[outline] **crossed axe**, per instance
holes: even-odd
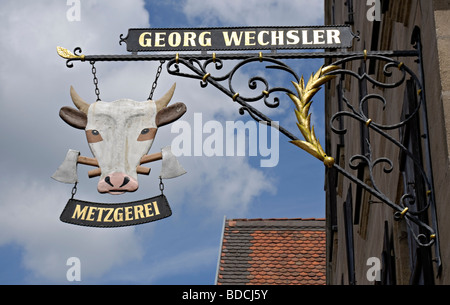
[[[82,164],[97,167],[99,166],[97,159],[81,156],[79,151],[70,149],[67,153],[65,159],[52,176],[53,179],[60,182],[73,184],[78,182],[77,164]],[[186,173],[183,167],[179,163],[177,159],[173,154],[170,145],[166,147],[162,148],[161,152],[149,155],[144,155],[140,161],[140,165],[160,160],[162,160],[162,164],[160,177],[164,179],[171,179],[182,175]],[[151,169],[147,167],[139,166],[136,169],[138,174],[149,175]],[[90,178],[96,177],[101,175],[101,167],[88,172],[89,179]]]

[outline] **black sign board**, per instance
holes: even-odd
[[[276,27],[202,28],[185,29],[169,28],[129,29],[127,37],[121,38],[121,42],[126,42],[127,46],[127,51],[131,52],[152,51],[215,51],[258,50],[304,49],[315,49],[348,48],[352,46],[352,42],[355,37],[349,26],[318,26],[316,27]]]
[[[136,225],[150,222],[162,219],[171,216],[172,212],[165,196],[162,195],[151,198],[134,202],[113,204],[88,202],[70,198],[59,219],[64,222],[83,226],[102,227],[118,227]]]

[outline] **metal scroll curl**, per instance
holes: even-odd
[[[413,235],[418,245],[425,247],[433,245],[436,240],[436,230],[418,218],[418,214],[425,213],[434,203],[430,195],[426,206],[420,210],[413,211],[404,203],[416,201],[414,194],[405,193],[399,203],[393,202],[378,188],[373,171],[375,167],[384,164],[382,171],[386,174],[390,174],[394,168],[394,162],[385,156],[373,160],[370,142],[366,139],[369,151],[367,155],[356,154],[350,157],[350,169],[355,170],[362,164],[368,167],[370,185],[347,171],[335,163],[333,158],[326,155],[314,133],[314,127],[310,125],[310,114],[308,113],[313,97],[323,85],[338,75],[346,75],[357,78],[359,81],[366,80],[374,86],[384,88],[396,88],[405,83],[406,76],[410,75],[419,85],[419,80],[415,74],[402,63],[383,56],[369,56],[365,54],[347,58],[320,69],[305,83],[302,76],[300,83],[293,83],[297,90],[297,95],[288,94],[296,105],[296,114],[299,128],[306,141],[291,141],[293,143],[323,162],[328,168],[334,168],[339,172],[389,206],[394,209],[394,217],[397,221],[405,218],[410,229],[413,223],[427,232]],[[371,120],[363,110],[363,105],[371,101],[378,101],[385,111],[388,102],[381,94],[368,94],[360,99],[358,108],[356,108],[343,96],[343,100],[348,109],[334,114],[331,119],[331,130],[337,134],[345,134],[347,129],[334,126],[334,122],[348,118],[359,121],[398,147],[406,156],[410,158],[420,171],[421,176],[430,191],[433,187],[432,183],[420,162],[403,144],[386,131],[400,128],[406,125],[418,112],[423,103],[422,99],[406,119],[392,124],[379,123]],[[383,74],[388,78],[394,75],[392,68],[396,67],[400,73],[400,77],[392,82],[382,82],[375,79],[366,73],[358,74],[353,71],[339,68],[343,63],[354,60],[366,59],[370,58],[387,61],[383,68]]]
[[[299,82],[300,78],[290,67],[281,61],[268,57],[263,57],[261,53],[257,56],[242,60],[235,65],[232,69],[227,72],[222,72],[224,67],[223,60],[218,57],[213,53],[212,57],[203,61],[193,58],[188,59],[182,58],[177,54],[174,59],[170,60],[167,64],[167,70],[169,74],[177,76],[190,78],[199,80],[201,88],[204,88],[211,84],[230,97],[235,102],[241,105],[239,112],[242,115],[247,112],[255,121],[267,124],[278,129],[283,134],[293,141],[299,140],[296,136],[281,126],[277,124],[270,118],[254,107],[251,104],[258,101],[263,101],[265,106],[269,108],[276,108],[280,106],[280,98],[278,94],[282,93],[283,97],[287,94],[294,94],[294,91],[283,87],[271,87],[269,81],[263,77],[258,75],[252,77],[248,80],[247,85],[252,94],[239,92],[234,85],[237,72],[247,66],[253,63],[271,63],[265,68],[274,69],[286,72]]]
[[[196,79],[200,81],[200,86],[204,88],[210,84],[217,88],[242,106],[239,110],[240,115],[247,113],[256,121],[263,122],[276,128],[290,139],[292,144],[296,145],[324,163],[329,168],[333,168],[353,182],[360,186],[382,202],[394,209],[394,218],[398,220],[405,219],[409,227],[414,225],[422,229],[419,234],[414,235],[417,244],[424,247],[429,247],[437,242],[436,229],[422,221],[419,217],[421,213],[426,213],[430,207],[434,207],[434,195],[429,196],[426,206],[420,210],[415,211],[407,207],[408,203],[413,203],[416,199],[414,194],[405,193],[398,203],[387,197],[378,186],[373,173],[374,168],[382,166],[383,173],[387,175],[393,172],[395,163],[387,157],[382,157],[372,160],[372,151],[367,155],[355,155],[350,158],[350,169],[354,170],[362,163],[369,167],[370,185],[338,165],[332,157],[326,154],[314,132],[314,126],[311,126],[311,114],[309,113],[313,98],[323,85],[340,75],[356,78],[360,81],[364,80],[373,86],[385,89],[397,88],[405,83],[407,77],[411,77],[418,84],[420,99],[418,104],[408,117],[398,122],[391,123],[377,122],[368,117],[364,110],[364,105],[371,103],[376,103],[385,110],[389,103],[383,95],[374,93],[368,94],[360,99],[356,106],[343,97],[344,103],[347,109],[335,113],[331,119],[331,130],[337,134],[344,134],[348,131],[335,126],[335,122],[346,118],[359,121],[399,148],[420,169],[420,173],[428,189],[433,191],[433,183],[420,162],[401,142],[394,138],[389,131],[398,129],[406,125],[413,117],[418,115],[420,109],[423,105],[423,98],[420,94],[422,83],[415,73],[404,64],[389,57],[376,54],[369,54],[365,51],[352,56],[348,56],[328,66],[322,67],[306,81],[303,77],[299,77],[291,67],[276,59],[264,56],[260,53],[252,57],[239,61],[229,72],[222,72],[224,67],[223,61],[213,53],[212,57],[203,61],[193,58],[188,59],[182,58],[177,54],[175,58],[168,62],[167,68],[168,74]],[[250,64],[257,62],[263,63],[267,69],[275,69],[287,72],[293,79],[292,83],[294,90],[283,87],[271,86],[268,80],[261,76],[253,76],[248,80],[247,85],[253,95],[245,95],[235,89],[233,82],[238,70]],[[271,119],[250,104],[262,100],[267,108],[277,108],[280,104],[279,93],[289,97],[295,105],[295,113],[297,120],[297,125],[303,137],[303,141],[281,126],[275,125]],[[359,74],[351,70],[341,68],[346,62],[369,59],[385,63],[382,70],[385,81],[378,80],[366,73]]]
[[[265,105],[270,108],[277,108],[280,104],[279,97],[274,97],[273,101],[269,101],[269,96],[273,93],[279,92],[290,93],[294,93],[290,90],[283,87],[271,87],[268,80],[258,75],[251,77],[248,81],[248,88],[252,90],[255,94],[250,96],[245,96],[234,87],[235,77],[238,71],[251,64],[256,62],[273,63],[265,68],[270,69],[275,69],[289,73],[297,82],[301,79],[290,67],[281,61],[268,57],[263,57],[261,53],[256,57],[246,59],[239,62],[229,71],[221,75],[217,73],[222,71],[224,67],[223,61],[214,54],[211,58],[202,62],[196,59],[184,59],[177,56],[168,63],[167,69],[169,74],[196,79],[200,80],[200,85],[203,89],[210,83],[217,84],[225,81],[228,86],[222,90],[236,101],[237,97],[241,102],[249,103],[263,100]],[[187,67],[191,73],[181,72],[181,66]]]
[[[373,170],[376,165],[383,163],[386,165],[383,169],[384,174],[391,174],[395,163],[390,159],[384,156],[373,161],[370,143],[366,138],[368,150],[367,155],[355,155],[350,157],[350,168],[354,170],[358,168],[357,162],[366,165],[369,170],[370,185],[360,180],[337,165],[334,166],[339,172],[368,191],[374,196],[394,209],[394,219],[398,220],[405,219],[410,231],[414,232],[411,226],[415,225],[420,228],[420,234],[412,234],[419,246],[427,247],[437,243],[436,229],[421,220],[420,215],[428,212],[430,208],[435,209],[434,196],[434,189],[431,174],[427,172],[421,162],[400,140],[393,136],[393,130],[399,130],[416,118],[426,105],[423,93],[423,83],[417,75],[403,63],[388,57],[364,54],[350,57],[334,62],[334,66],[343,66],[348,62],[358,60],[374,60],[385,63],[382,70],[385,81],[380,81],[365,73],[359,74],[347,69],[338,69],[329,73],[333,75],[342,75],[354,77],[359,81],[365,80],[374,87],[386,90],[399,87],[405,84],[407,77],[413,80],[417,89],[418,101],[414,109],[410,110],[409,115],[395,122],[377,122],[364,111],[364,105],[368,103],[378,104],[382,107],[381,111],[388,111],[389,104],[398,101],[388,101],[381,94],[371,93],[361,97],[356,108],[344,95],[342,99],[345,109],[334,114],[331,119],[331,129],[334,133],[342,135],[348,131],[341,123],[339,127],[335,122],[341,122],[347,119],[359,121],[369,129],[382,137],[398,148],[400,152],[413,162],[421,177],[428,191],[425,206],[418,210],[413,210],[414,203],[417,199],[414,194],[406,192],[397,203],[390,200],[378,187],[374,177]]]

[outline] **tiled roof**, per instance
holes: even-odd
[[[225,220],[225,224],[217,276],[217,285],[224,285],[229,284],[234,285],[271,285],[325,285],[326,279],[325,219],[235,219],[233,220]]]

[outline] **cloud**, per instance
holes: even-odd
[[[181,194],[196,203],[196,208],[206,208],[216,215],[233,215],[233,217],[243,217],[254,199],[262,193],[276,193],[275,179],[267,177],[263,172],[250,166],[246,157],[190,157],[190,162],[184,165],[190,176],[180,180],[177,186],[182,190]],[[191,181],[197,181],[194,188]]]
[[[184,6],[184,12],[193,24],[196,21],[209,26],[224,24],[232,26],[241,25],[257,26],[274,25],[282,26],[295,25],[317,25],[323,17],[323,5],[322,1],[297,0],[298,1],[278,0],[268,0],[264,1],[258,0],[231,0],[227,1],[217,0],[204,1],[190,0],[186,0]]]
[[[123,264],[128,261],[142,258],[142,247],[139,239],[135,236],[133,228],[106,230],[94,230],[83,227],[70,226],[59,221],[59,216],[67,199],[67,193],[61,190],[49,190],[47,185],[29,179],[20,181],[9,181],[13,187],[2,190],[0,201],[0,245],[17,244],[23,246],[23,266],[28,270],[32,271],[32,278],[40,282],[60,283],[66,281],[67,259],[71,257],[77,257],[81,260],[82,268],[82,277],[89,278],[97,278],[112,267]]]
[[[139,278],[148,283],[156,283],[160,280],[174,275],[178,276],[192,274],[193,272],[197,272],[207,265],[215,265],[216,263],[218,252],[218,247],[203,247],[203,248],[181,252],[168,257],[157,257],[153,260],[158,263],[152,263],[145,269],[137,273],[140,274]],[[212,280],[215,274],[211,274],[211,278]],[[208,284],[212,284],[212,282]]]
[[[129,26],[148,26],[148,15],[141,0],[123,1],[81,1],[81,18],[79,22],[69,22],[65,15],[69,8],[64,1],[50,1],[2,1],[0,5],[1,22],[0,35],[4,38],[0,46],[0,130],[1,152],[0,172],[9,179],[0,186],[0,246],[19,245],[23,250],[22,264],[30,273],[28,280],[32,283],[66,283],[67,259],[73,255],[81,259],[83,277],[87,279],[100,277],[111,268],[140,258],[143,254],[141,241],[132,227],[118,230],[99,230],[68,225],[59,221],[59,216],[70,194],[67,187],[59,184],[49,178],[63,158],[70,145],[81,150],[87,147],[80,131],[74,130],[63,123],[58,116],[59,107],[69,104],[69,87],[72,82],[80,92],[92,94],[93,88],[89,65],[77,63],[71,71],[65,67],[65,61],[56,55],[56,46],[60,45],[71,49],[81,45],[86,52],[112,54],[125,50],[118,47],[119,34],[125,32]],[[105,72],[110,68],[105,66]]]
[[[30,283],[50,282],[65,283],[66,261],[71,256],[80,257],[84,279],[100,278],[109,271],[132,260],[139,261],[145,253],[139,231],[152,232],[151,228],[126,228],[106,230],[71,226],[60,222],[59,215],[70,194],[70,186],[59,184],[49,178],[61,162],[69,148],[80,150],[83,155],[91,156],[83,133],[68,126],[57,116],[61,106],[70,106],[69,87],[73,85],[81,97],[90,102],[95,101],[90,63],[75,62],[72,69],[66,68],[64,60],[56,55],[56,45],[71,49],[81,46],[84,54],[125,54],[125,46],[118,46],[119,36],[132,27],[148,27],[148,16],[142,0],[118,1],[81,0],[80,21],[69,22],[66,15],[69,8],[65,1],[19,1],[5,0],[0,3],[0,34],[2,38],[0,46],[0,140],[0,172],[8,177],[8,183],[0,185],[0,246],[20,245],[23,250],[23,266],[30,271]],[[264,192],[276,192],[273,182],[262,171],[251,166],[247,158],[192,158],[181,159],[189,174],[175,182],[170,181],[173,197],[188,203],[202,196],[209,216],[240,209],[241,216],[257,196]],[[149,93],[158,62],[138,63],[96,62],[102,100],[110,101],[124,97],[145,101]],[[201,89],[197,80],[174,78],[164,71],[155,94],[156,98],[164,93],[175,80],[179,84],[173,100],[186,102],[189,112],[184,119],[190,120],[194,112],[202,112],[205,120],[220,116],[226,119],[236,118],[239,107],[230,106],[231,101],[212,87]],[[89,198],[93,201],[106,201],[105,197],[95,194],[96,182],[85,178],[85,169],[79,166],[80,184],[77,196]],[[152,153],[169,144],[174,136],[168,128],[159,132]],[[177,257],[169,258],[162,264],[169,267]],[[204,256],[213,250],[205,250]],[[132,196],[140,197],[141,193]]]

